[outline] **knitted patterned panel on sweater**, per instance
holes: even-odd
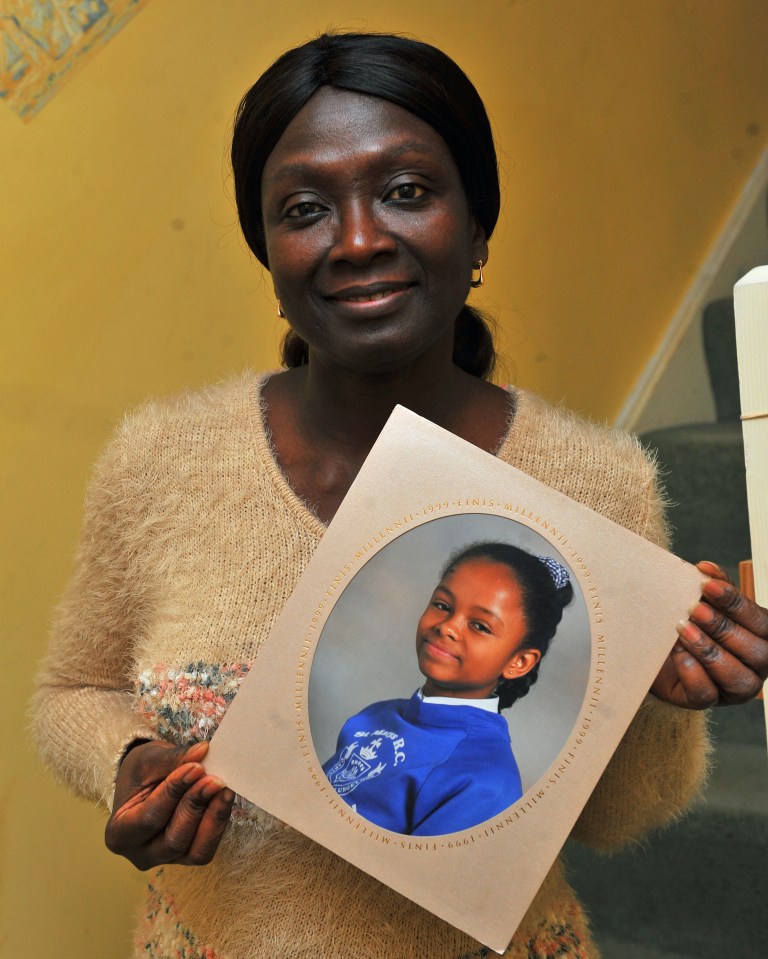
[[[80,794],[110,803],[116,765],[126,744],[136,737],[161,737],[181,744],[210,737],[325,530],[322,524],[290,489],[273,458],[260,407],[261,379],[250,375],[172,403],[149,404],[128,419],[100,461],[90,488],[76,572],[60,607],[36,702],[36,728],[41,756],[57,777]],[[478,944],[246,802],[239,801],[231,825],[213,863],[201,869],[167,866],[153,874],[144,920],[136,942],[136,956],[232,959],[429,957],[443,959],[485,955]],[[515,416],[497,455],[504,460],[659,544],[666,533],[653,470],[634,440],[590,425],[525,393],[515,393]],[[705,768],[706,740],[702,717],[647,698],[577,824],[576,835],[603,848],[619,845],[677,814],[697,791]],[[556,863],[506,953],[511,957],[597,956],[579,906]]]

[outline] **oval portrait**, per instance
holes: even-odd
[[[473,828],[512,806],[545,774],[572,734],[587,689],[592,641],[587,606],[575,575],[557,549],[536,531],[509,517],[470,513],[440,517],[410,529],[375,553],[347,585],[328,616],[317,643],[309,682],[309,717],[313,745],[326,777],[340,797],[358,814],[381,828],[408,835],[442,835]]]

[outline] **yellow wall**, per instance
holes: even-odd
[[[408,31],[440,45],[461,62],[487,99],[501,147],[506,200],[481,302],[498,315],[516,381],[602,418],[614,415],[651,351],[709,242],[768,139],[767,5],[764,0],[720,0],[695,4],[666,0],[629,4],[608,0],[486,0],[482,3],[401,0],[353,2],[153,0],[26,126],[0,102],[0,218],[7,241],[0,256],[2,488],[4,497],[2,573],[3,647],[10,706],[6,713],[2,840],[0,867],[3,910],[1,956],[124,956],[140,877],[102,850],[100,817],[57,789],[36,767],[23,726],[32,673],[43,648],[50,607],[63,587],[79,521],[82,487],[97,450],[124,409],[142,398],[219,378],[244,365],[273,365],[277,324],[270,289],[238,238],[225,159],[228,126],[239,94],[279,51],[327,26]]]

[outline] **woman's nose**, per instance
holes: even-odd
[[[397,250],[396,239],[378,215],[373,202],[357,199],[340,208],[337,234],[331,256],[332,260],[349,262],[358,265],[366,265],[381,253],[390,254]]]

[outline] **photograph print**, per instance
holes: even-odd
[[[377,826],[405,835],[436,836],[472,829],[514,805],[543,777],[570,737],[579,715],[589,678],[591,653],[589,616],[578,581],[560,553],[536,531],[513,519],[485,513],[465,513],[432,519],[410,529],[373,555],[348,583],[325,622],[316,647],[309,682],[309,719],[314,750],[330,785],[351,810]]]

